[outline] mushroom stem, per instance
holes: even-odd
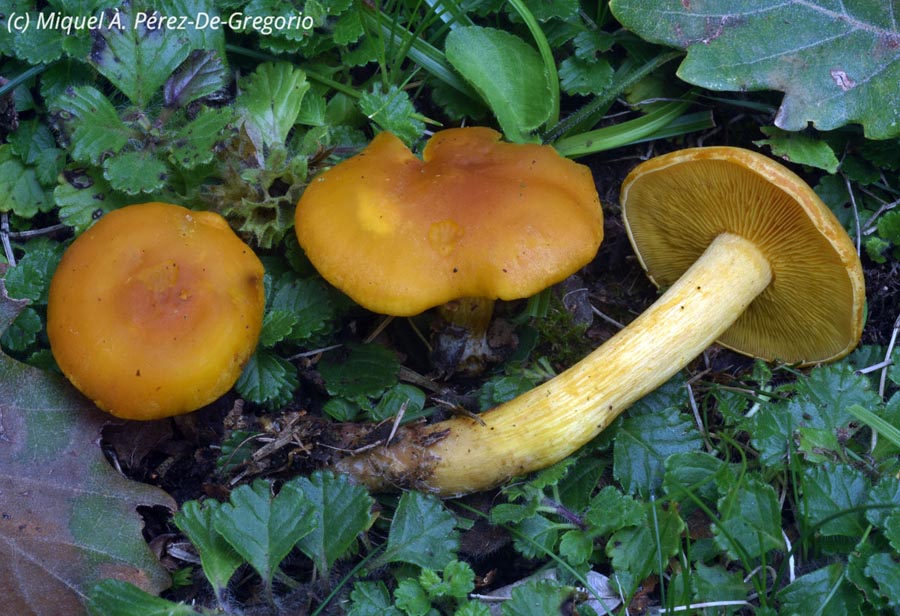
[[[442,304],[437,311],[441,319],[437,326],[434,344],[433,362],[440,371],[470,375],[480,374],[496,355],[489,345],[487,336],[491,321],[495,300],[481,297],[465,297]]]
[[[656,302],[629,325],[570,369],[528,392],[481,415],[482,424],[463,416],[427,426],[411,427],[391,444],[338,462],[338,468],[376,491],[409,484],[447,497],[491,488],[515,476],[538,470],[563,459],[598,435],[626,408],[662,384],[702,352],[731,325],[772,280],[770,264],[753,242],[726,232],[716,238],[698,260]]]

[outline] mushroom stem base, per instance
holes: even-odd
[[[771,282],[771,267],[756,245],[734,234],[721,234],[677,282],[631,324],[565,372],[526,393],[479,416],[484,424],[462,417],[408,430],[389,446],[376,448],[364,454],[342,460],[337,467],[373,489],[384,489],[409,484],[449,497],[494,487],[512,477],[544,468],[570,455],[605,429],[623,410],[670,379],[721,335]]]

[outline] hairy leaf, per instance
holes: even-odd
[[[455,517],[436,497],[416,492],[405,492],[401,497],[392,521],[386,550],[382,557],[389,562],[405,562],[440,571],[454,558],[459,545],[459,539]]]
[[[38,211],[47,209],[48,200],[36,176],[34,169],[25,166],[12,150],[12,145],[0,145],[0,212],[11,212],[25,218],[33,217]]]
[[[244,127],[260,157],[266,146],[283,145],[299,114],[303,97],[310,86],[303,71],[286,62],[261,64],[241,85],[242,91],[235,104],[243,111]]]
[[[96,165],[106,156],[117,153],[134,135],[130,129],[123,123],[109,99],[98,90],[90,86],[80,86],[67,89],[51,103],[51,109],[57,113],[70,133],[72,158],[80,162],[89,162]]]
[[[135,509],[142,505],[159,505],[175,509],[174,501],[159,489],[127,480],[108,465],[97,443],[100,429],[109,419],[61,378],[20,363],[0,354],[0,553],[0,590],[5,614],[82,614],[87,591],[102,578],[114,578],[131,582],[154,594],[168,586],[168,576],[141,536],[142,523]],[[5,331],[25,302],[10,301],[0,280],[0,331]]]
[[[197,51],[192,54],[164,84],[164,102],[167,107],[180,107],[208,95],[225,86],[228,75],[224,65],[214,51]]]
[[[802,130],[811,122],[820,130],[830,130],[851,123],[862,123],[867,137],[878,139],[900,135],[900,121],[896,113],[884,113],[900,105],[900,42],[895,3],[865,0],[758,0],[752,3],[740,0],[610,0],[611,11],[623,25],[645,39],[687,50],[687,56],[678,70],[678,76],[690,83],[716,90],[778,90],[786,93],[774,123],[785,130]]]

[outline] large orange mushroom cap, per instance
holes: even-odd
[[[130,419],[153,419],[190,412],[216,400],[233,386],[256,345],[261,328],[264,305],[263,266],[251,249],[235,235],[223,218],[213,212],[198,212],[164,202],[128,206],[107,214],[72,243],[64,255],[51,281],[48,310],[48,332],[54,357],[69,380],[101,408],[117,416]]]
[[[364,151],[317,176],[305,191],[296,210],[296,232],[301,246],[321,275],[365,308],[384,314],[410,316],[458,298],[473,297],[510,300],[530,296],[572,274],[594,257],[602,239],[602,210],[590,169],[561,156],[550,146],[500,142],[500,134],[488,128],[474,127],[439,131],[426,143],[421,161],[394,134],[380,133]]]

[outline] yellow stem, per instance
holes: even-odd
[[[768,261],[752,242],[728,233],[718,236],[699,259],[670,289],[627,327],[564,373],[520,396],[481,415],[483,425],[464,416],[423,427],[408,429],[387,446],[340,461],[337,469],[354,475],[359,481],[376,490],[407,484],[448,497],[494,487],[514,476],[542,469],[568,456],[603,431],[623,410],[668,380],[705,349],[728,328],[772,280]]]

